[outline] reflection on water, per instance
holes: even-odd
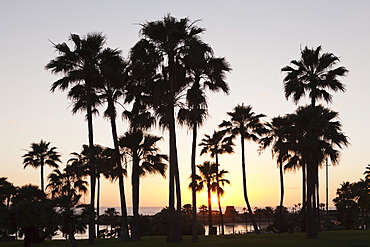
[[[254,232],[253,226],[248,223],[246,227],[246,224],[244,223],[235,223],[234,225],[231,223],[226,223],[225,226],[225,234],[244,234]],[[221,231],[220,226],[218,225],[213,225],[213,227],[217,227],[217,235],[219,235]],[[267,227],[269,225],[266,223],[262,223],[261,226],[262,229]],[[205,225],[205,235],[208,235],[208,225]]]
[[[247,227],[245,223],[236,223],[235,222],[234,227],[232,223],[226,223],[225,226],[225,234],[243,234],[250,233],[254,231],[253,226],[248,223],[248,224]],[[88,228],[85,233],[81,234],[75,234],[76,239],[88,239]],[[59,239],[66,239],[59,230],[56,235],[52,238],[56,240]],[[100,225],[99,228],[101,230],[107,229],[110,230],[110,226],[108,225]],[[219,235],[221,231],[220,227],[218,225],[214,225],[212,226],[217,227],[217,235]],[[208,227],[209,226],[205,225],[205,235],[208,235]],[[262,223],[261,226],[262,228],[266,228],[267,224]]]

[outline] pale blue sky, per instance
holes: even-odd
[[[369,1],[164,1],[2,1],[0,11],[1,32],[0,49],[1,116],[0,121],[0,176],[4,176],[17,185],[29,183],[39,184],[39,171],[31,168],[23,169],[21,157],[31,142],[37,142],[42,138],[57,146],[66,162],[69,152],[80,151],[81,145],[87,142],[87,127],[82,115],[71,116],[69,103],[64,92],[49,93],[49,89],[52,82],[59,78],[44,70],[46,63],[56,55],[49,40],[58,43],[66,41],[70,33],[85,34],[92,31],[102,31],[107,37],[107,46],[122,49],[124,57],[139,38],[140,23],[161,19],[167,12],[178,18],[188,17],[192,20],[201,20],[198,25],[207,29],[202,39],[212,46],[217,56],[224,56],[234,69],[227,77],[231,89],[229,97],[219,94],[209,95],[210,118],[199,134],[200,139],[204,133],[210,134],[225,117],[227,112],[239,103],[251,104],[256,112],[267,114],[267,119],[295,111],[296,105],[284,99],[281,68],[294,59],[299,59],[301,47],[322,45],[323,51],[330,51],[341,58],[340,65],[346,66],[350,72],[342,81],[347,85],[347,93],[335,93],[333,103],[329,106],[334,110],[339,111],[345,133],[350,137],[351,146],[343,150],[343,156],[339,167],[330,168],[330,196],[334,197],[336,189],[344,181],[356,181],[361,177],[369,160],[368,156],[369,124],[369,84],[368,80],[370,45],[370,30]],[[269,151],[258,157],[256,144],[247,144],[248,187],[250,192],[252,206],[277,206],[279,186],[278,171]],[[226,188],[225,203],[232,201],[236,206],[243,206],[240,170],[240,153],[237,147],[235,155],[221,157],[221,165],[230,172],[232,187]],[[167,181],[160,178],[149,178],[143,181],[142,200],[144,206],[165,206],[167,202]],[[190,137],[185,129],[180,129],[179,140],[183,203],[190,203],[190,194],[187,188],[190,171]],[[290,206],[300,201],[300,173],[286,175],[286,205]],[[99,118],[95,122],[95,142],[103,145],[112,146],[108,122]],[[117,186],[104,182],[103,187],[103,206],[114,206],[119,204]],[[119,122],[119,133],[125,132],[126,124]],[[159,147],[166,153],[167,141]],[[205,195],[200,195],[201,203],[205,203]],[[130,183],[126,181],[128,197]],[[203,156],[198,163],[208,158]]]

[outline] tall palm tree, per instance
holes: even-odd
[[[176,140],[175,119],[176,94],[186,83],[184,79],[185,72],[180,65],[180,55],[184,54],[186,40],[199,39],[199,34],[205,30],[192,24],[187,17],[179,20],[167,14],[162,20],[147,22],[143,23],[141,31],[142,38],[135,46],[137,55],[140,54],[142,59],[149,51],[152,56],[143,59],[157,62],[156,66],[150,65],[152,71],[158,70],[161,74],[157,81],[156,88],[160,89],[162,95],[165,91],[165,96],[156,96],[151,99],[155,101],[157,113],[162,116],[161,122],[169,131],[169,148],[170,152],[169,183],[169,229],[167,242],[182,242],[181,225],[181,199],[179,175]],[[159,110],[159,106],[163,106],[165,104],[164,110]],[[175,209],[175,190],[176,192],[176,212]],[[165,84],[163,87],[159,84]]]
[[[294,66],[286,66],[281,69],[282,72],[286,72],[286,76],[284,79],[284,89],[286,98],[292,97],[294,103],[298,103],[299,100],[308,93],[311,100],[311,105],[315,106],[317,100],[322,99],[326,102],[332,102],[332,95],[327,92],[327,88],[335,92],[340,91],[345,91],[345,86],[339,81],[339,77],[347,76],[348,70],[342,66],[334,68],[339,61],[340,58],[331,53],[321,53],[322,48],[319,45],[316,49],[305,47],[301,52],[301,56],[300,60],[292,60],[291,63]]]
[[[329,52],[321,54],[322,47],[319,46],[315,49],[306,47],[301,52],[301,56],[300,60],[292,60],[291,62],[292,66],[286,66],[281,69],[282,72],[286,72],[286,76],[283,81],[286,100],[291,96],[296,105],[302,97],[308,94],[311,101],[311,106],[315,108],[317,100],[323,99],[326,102],[332,102],[332,95],[327,90],[329,89],[335,92],[340,91],[345,91],[345,86],[339,80],[339,78],[347,75],[348,71],[345,67],[341,66],[339,67],[335,67],[340,58]],[[305,183],[302,188],[303,204],[302,208],[304,213],[306,209],[305,201],[306,195]],[[307,180],[306,176],[307,170],[306,164],[302,162],[302,171],[303,181]],[[319,203],[319,198],[317,197],[317,203]],[[317,196],[319,195],[317,190]],[[316,182],[318,185],[318,180]]]
[[[179,122],[191,128],[193,137],[192,146],[191,166],[193,179],[195,180],[196,170],[196,156],[197,130],[204,122],[207,115],[207,105],[205,91],[207,89],[214,92],[222,91],[228,95],[229,89],[228,85],[225,81],[225,72],[229,72],[231,69],[229,65],[224,58],[214,58],[211,47],[197,39],[187,40],[188,46],[186,50],[186,54],[183,60],[188,77],[192,83],[187,91],[186,98],[186,107],[179,110]],[[197,218],[196,207],[193,207],[192,228],[192,242],[198,242],[197,227]],[[196,191],[194,186],[192,193],[192,201],[193,205],[196,205]]]
[[[89,244],[94,244],[95,230],[94,226],[95,220],[94,214],[95,194],[95,168],[93,150],[94,149],[93,122],[93,116],[94,104],[98,103],[94,100],[95,90],[101,81],[101,74],[99,70],[99,64],[101,60],[106,39],[105,36],[100,33],[88,33],[85,37],[81,37],[77,34],[71,34],[69,38],[73,46],[72,50],[66,43],[54,44],[54,47],[59,54],[56,58],[51,61],[44,67],[55,74],[61,74],[63,77],[52,84],[51,91],[53,92],[57,89],[64,91],[71,87],[72,87],[71,91],[75,89],[81,89],[78,91],[83,92],[79,101],[70,96],[68,96],[74,100],[74,105],[81,109],[85,109],[87,113],[88,129],[88,136],[90,152],[89,162],[91,167],[90,182],[90,210],[89,235]],[[77,105],[82,103],[82,108]]]
[[[51,142],[46,142],[41,139],[42,140],[38,143],[31,143],[30,147],[31,149],[27,151],[27,153],[22,156],[23,160],[24,168],[28,167],[26,166],[31,166],[35,168],[40,168],[41,176],[41,189],[44,193],[44,166],[47,165],[54,168],[58,168],[58,164],[56,164],[61,162],[60,158],[60,154],[56,151],[57,147],[49,147],[50,143]]]
[[[247,193],[246,173],[245,156],[245,140],[251,140],[255,142],[259,142],[259,137],[266,132],[264,125],[260,119],[266,115],[260,114],[256,114],[252,111],[252,107],[250,105],[246,106],[244,104],[235,106],[232,112],[226,113],[231,117],[230,121],[224,121],[218,126],[225,129],[225,131],[231,134],[231,137],[234,138],[238,135],[240,135],[241,144],[242,160],[242,165],[243,187],[244,197],[250,216],[256,234],[260,234],[258,227],[254,218],[252,209],[250,205]]]
[[[211,158],[215,158],[215,161],[217,165],[216,168],[216,174],[219,174],[218,167],[219,163],[219,159],[218,155],[220,154],[229,153],[229,154],[234,152],[233,149],[233,145],[234,145],[231,138],[224,138],[225,134],[225,131],[214,131],[212,137],[206,134],[205,133],[205,138],[202,139],[200,144],[198,145],[203,147],[200,154],[201,155],[202,155],[206,153],[210,153]],[[222,211],[220,199],[221,194],[221,190],[219,178],[220,177],[216,176],[216,187],[218,202],[220,216],[221,222],[221,234],[224,235],[224,224]]]
[[[126,82],[127,63],[122,58],[120,55],[121,51],[109,49],[105,49],[102,54],[102,60],[100,66],[103,81],[99,86],[98,91],[99,97],[102,101],[107,103],[107,107],[103,115],[110,120],[114,149],[114,159],[116,164],[119,186],[121,209],[122,214],[121,221],[121,232],[120,236],[121,240],[128,240],[129,236],[127,216],[127,208],[124,187],[124,182],[119,148],[116,121],[117,114],[116,109],[116,105],[119,99],[123,97],[125,92]]]
[[[211,193],[212,191],[216,191],[216,176],[217,164],[215,163],[211,163],[208,161],[204,161],[202,165],[197,165],[197,167],[200,173],[200,177],[199,175],[197,175],[196,180],[196,188],[197,192],[202,191],[205,187],[207,188],[208,208],[208,227],[209,235],[213,234],[212,230],[213,225],[212,220],[212,210]],[[189,189],[193,189],[193,180],[189,185]]]
[[[168,159],[166,155],[158,154],[158,149],[156,146],[157,141],[161,140],[161,137],[145,134],[141,131],[137,130],[135,131],[127,132],[119,138],[119,144],[124,154],[128,155],[130,160],[132,161],[132,191],[133,219],[131,229],[131,240],[140,240],[139,221],[139,195],[140,177],[145,176],[147,173],[154,174],[158,173],[165,177],[166,165],[164,161]]]

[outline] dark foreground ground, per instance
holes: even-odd
[[[335,231],[323,232],[319,233],[320,239],[305,239],[305,235],[301,233],[287,234],[269,234],[253,235],[255,234],[241,235],[213,236],[199,236],[199,243],[191,243],[191,236],[183,236],[183,244],[172,244],[166,243],[166,237],[143,237],[142,241],[134,242],[121,242],[116,239],[100,239],[96,240],[95,247],[117,247],[115,246],[135,247],[178,246],[176,247],[199,246],[210,246],[215,247],[220,246],[237,247],[241,246],[256,247],[370,247],[370,230],[353,230],[349,231]],[[60,240],[57,240],[31,245],[37,247],[60,247],[71,246],[69,241]],[[23,246],[23,242],[19,241],[7,243],[0,243],[0,247]],[[79,246],[88,246],[86,239],[78,241]]]

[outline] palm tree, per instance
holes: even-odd
[[[292,96],[294,104],[297,104],[301,98],[308,93],[311,100],[311,106],[315,108],[317,100],[322,99],[326,102],[332,102],[332,95],[327,90],[329,89],[335,92],[340,91],[345,91],[345,86],[339,81],[339,77],[347,76],[348,70],[342,66],[335,68],[333,67],[339,62],[339,58],[333,54],[328,52],[321,54],[322,47],[319,46],[315,49],[311,49],[306,46],[301,52],[301,56],[300,60],[292,60],[291,63],[294,66],[286,66],[281,69],[282,72],[286,72],[286,76],[283,81],[286,100],[287,99]],[[302,163],[302,171],[303,181],[307,180],[306,179],[307,168],[305,163]],[[302,188],[303,192],[302,194],[304,199],[302,208],[303,212],[306,210],[305,200],[306,196],[306,190],[305,185]],[[317,197],[317,203],[319,203],[319,198]],[[317,190],[317,196],[319,195]]]
[[[198,127],[202,126],[207,116],[207,106],[206,97],[204,94],[205,88],[215,92],[222,90],[225,94],[229,92],[229,88],[225,80],[225,72],[232,70],[224,58],[214,58],[212,50],[210,46],[196,39],[191,39],[188,43],[187,51],[184,60],[185,67],[189,78],[192,84],[187,91],[186,98],[186,107],[179,110],[179,119],[180,123],[185,125],[192,129],[193,140],[192,141],[191,167],[192,171],[193,182],[195,181],[196,171],[196,154],[197,132]],[[192,242],[198,242],[197,227],[197,218],[196,207],[193,207],[192,218]],[[193,205],[196,205],[196,192],[195,183],[193,183],[192,196],[192,201]]]
[[[242,165],[243,187],[244,197],[250,216],[256,234],[260,234],[260,231],[253,216],[253,212],[251,207],[249,201],[247,193],[246,172],[245,161],[245,152],[244,141],[246,140],[259,141],[259,137],[266,132],[264,125],[261,121],[261,118],[266,116],[262,114],[256,114],[252,111],[252,107],[250,105],[246,106],[242,105],[237,105],[233,110],[233,112],[226,113],[231,117],[231,121],[223,121],[219,126],[225,130],[226,132],[230,133],[232,138],[234,138],[238,135],[240,135],[241,143],[242,161]]]
[[[214,131],[212,137],[206,134],[205,133],[205,138],[202,139],[200,144],[198,145],[203,146],[200,155],[202,155],[206,153],[210,153],[211,158],[215,158],[215,161],[217,165],[216,168],[216,174],[219,174],[218,168],[219,162],[218,155],[220,154],[229,153],[229,154],[234,152],[233,149],[233,145],[234,145],[231,138],[224,138],[225,132],[226,131]],[[217,176],[216,175],[217,194],[219,210],[221,222],[221,232],[223,236],[224,234],[224,224],[223,217],[220,200],[221,191],[219,177]]]
[[[100,146],[101,145],[94,145],[95,172],[96,176],[96,183],[97,188],[96,189],[97,193],[96,204],[96,231],[99,232],[99,223],[98,223],[100,212],[100,191],[101,183],[100,179],[102,173],[105,177],[109,176],[106,174],[112,171],[114,166],[112,161],[114,154],[114,150]],[[88,145],[83,145],[81,153],[74,152],[70,154],[73,156],[66,162],[69,166],[69,170],[75,174],[79,178],[84,178],[90,174],[89,155],[89,149]]]
[[[175,109],[177,101],[176,92],[179,92],[187,83],[184,79],[185,71],[180,64],[180,55],[184,54],[187,41],[193,39],[199,39],[199,34],[205,30],[194,25],[187,17],[179,20],[167,14],[162,20],[143,23],[141,31],[142,39],[135,45],[136,51],[131,53],[138,55],[139,59],[149,60],[149,70],[155,75],[154,71],[161,71],[160,77],[151,77],[158,82],[155,86],[157,90],[162,96],[157,95],[151,98],[151,103],[161,117],[160,123],[169,130],[170,169],[169,174],[169,229],[167,242],[182,242],[181,225],[181,199],[179,175],[176,140],[175,121]],[[176,192],[176,213],[175,210],[175,190]],[[152,61],[156,62],[153,67]],[[147,56],[149,51],[151,56]]]
[[[160,173],[164,178],[167,165],[163,162],[168,159],[166,155],[158,154],[158,149],[155,143],[162,139],[161,137],[145,134],[141,131],[137,130],[131,132],[127,132],[119,138],[119,144],[124,154],[128,155],[132,162],[132,191],[133,219],[131,229],[131,240],[140,240],[139,221],[139,195],[140,177],[144,176],[148,173],[153,174]]]
[[[23,160],[24,168],[28,167],[26,166],[31,166],[35,168],[39,168],[40,166],[41,176],[41,189],[44,193],[44,166],[47,165],[54,168],[58,168],[58,164],[56,164],[61,162],[60,158],[60,154],[56,151],[57,147],[49,147],[50,143],[51,142],[46,142],[41,139],[42,140],[38,143],[31,143],[30,147],[31,149],[32,150],[27,150],[27,153],[22,156]]]
[[[77,242],[74,236],[75,232],[81,232],[85,230],[86,226],[84,226],[79,230],[77,225],[81,220],[81,214],[77,214],[76,211],[79,206],[79,201],[82,196],[87,193],[87,181],[81,179],[78,175],[74,173],[75,168],[71,166],[67,165],[63,172],[57,169],[54,170],[48,177],[49,182],[46,189],[50,190],[51,196],[54,202],[56,207],[58,207],[57,214],[60,215],[61,221],[60,225],[60,229],[63,233],[67,233],[73,247],[77,246]]]
[[[340,61],[338,57],[331,53],[325,53],[321,54],[321,46],[319,46],[315,49],[311,49],[306,46],[301,52],[301,56],[300,60],[292,60],[291,63],[294,67],[288,66],[283,67],[280,71],[288,73],[284,79],[284,89],[286,98],[292,97],[294,103],[298,103],[299,100],[308,93],[311,100],[311,105],[315,106],[317,100],[322,99],[326,102],[332,102],[332,95],[325,90],[329,89],[335,92],[340,91],[345,91],[345,86],[339,81],[339,77],[347,76],[348,70],[342,66],[336,68],[332,68]]]
[[[99,93],[99,98],[107,103],[107,108],[104,113],[104,116],[110,120],[114,149],[114,158],[116,165],[119,185],[121,209],[122,214],[121,221],[121,232],[120,236],[121,240],[128,240],[129,238],[126,200],[124,188],[124,182],[122,170],[122,163],[121,163],[116,122],[117,113],[116,110],[116,104],[120,98],[124,96],[125,83],[127,64],[120,55],[121,51],[117,50],[105,49],[102,54],[102,61],[100,65],[100,69],[103,77],[103,81],[98,89]]]
[[[76,34],[71,34],[69,38],[73,45],[72,50],[66,43],[54,44],[54,47],[59,54],[56,58],[50,61],[45,67],[53,73],[63,75],[63,77],[52,84],[51,91],[53,92],[57,89],[64,91],[72,87],[69,96],[74,102],[74,107],[73,112],[76,112],[78,109],[87,111],[89,149],[90,147],[89,158],[89,162],[91,167],[90,172],[90,209],[89,236],[89,244],[94,244],[95,230],[94,226],[95,220],[94,214],[95,194],[95,169],[93,149],[94,149],[93,128],[93,118],[94,105],[98,104],[95,94],[95,90],[101,80],[101,74],[99,70],[99,65],[101,61],[103,49],[106,40],[105,36],[100,33],[88,33],[84,38]],[[73,95],[74,90],[79,91],[80,98],[76,99]]]
[[[267,123],[266,125],[268,128],[268,132],[266,136],[260,140],[260,152],[269,146],[272,146],[272,155],[276,158],[279,170],[280,180],[280,197],[279,214],[278,233],[282,233],[282,216],[283,212],[284,188],[283,164],[286,163],[288,164],[284,168],[295,166],[297,161],[298,156],[293,154],[294,150],[295,144],[291,137],[292,133],[292,118],[288,115],[283,117],[276,117],[272,119],[271,123]]]
[[[200,172],[200,176],[198,175],[197,174],[196,181],[196,190],[198,191],[202,191],[206,185],[207,189],[208,207],[208,227],[209,235],[213,234],[212,230],[213,225],[212,220],[212,211],[211,196],[211,192],[216,190],[216,176],[217,164],[215,163],[210,163],[209,161],[205,161],[202,165],[196,165]],[[193,188],[193,182],[191,182],[189,186],[189,190]]]
[[[306,163],[307,173],[307,184],[306,211],[306,238],[317,238],[318,236],[317,228],[318,222],[316,195],[318,188],[318,168],[322,166],[327,157],[331,160],[332,164],[338,164],[340,153],[339,149],[349,144],[348,139],[341,130],[341,122],[336,120],[338,117],[338,113],[322,106],[318,106],[314,107],[310,106],[299,107],[294,114],[294,125],[296,129],[296,143],[298,151],[296,152],[301,156],[302,162]]]
[[[229,173],[228,171],[223,169],[221,170],[218,169],[218,166],[220,166],[220,164],[217,164],[216,179],[216,191],[218,202],[219,211],[220,215],[221,225],[221,234],[224,235],[224,222],[221,205],[221,196],[222,198],[225,192],[223,188],[225,184],[229,184],[230,186],[230,180],[226,179],[224,176]]]

